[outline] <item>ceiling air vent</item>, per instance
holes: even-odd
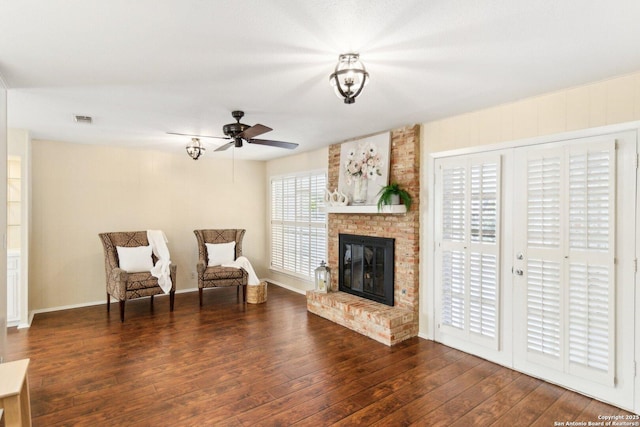
[[[80,123],[91,124],[92,122],[92,117],[90,116],[80,115],[76,115],[74,116],[75,122]]]

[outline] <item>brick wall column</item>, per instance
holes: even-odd
[[[411,209],[404,215],[378,214],[328,214],[328,262],[335,273],[332,277],[332,289],[338,289],[338,237],[340,233],[353,234],[368,236],[395,238],[395,276],[394,299],[396,307],[412,310],[416,314],[415,318],[417,323],[419,288],[419,217],[420,195],[420,125],[391,130],[390,183],[396,182],[412,196],[413,202]],[[333,189],[338,187],[339,175],[342,171],[340,163],[340,144],[329,146],[328,188]]]

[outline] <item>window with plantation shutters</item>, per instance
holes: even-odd
[[[326,215],[324,211],[324,196],[326,185],[326,172],[315,172],[271,178],[271,257],[270,264],[272,269],[310,279],[313,278],[314,271],[326,257]]]
[[[615,342],[615,276],[614,271],[615,241],[615,140],[569,145],[562,148],[533,150],[528,154],[526,166],[526,231],[526,344],[528,359],[542,365],[611,385],[614,383]]]
[[[439,227],[437,245],[437,269],[439,302],[437,312],[440,333],[444,336],[450,335],[472,341],[493,349],[498,349],[499,258],[498,231],[500,204],[500,156],[482,156],[440,161],[437,167],[438,173],[437,181],[440,197],[436,200],[439,207],[437,211]]]

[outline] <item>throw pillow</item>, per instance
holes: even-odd
[[[150,245],[146,246],[130,247],[124,247],[116,246],[119,260],[119,267],[124,270],[131,273],[136,272],[148,272],[153,268],[152,249]]]
[[[223,264],[232,263],[235,259],[235,247],[236,241],[226,243],[216,244],[205,243],[207,251],[208,257],[208,266],[218,266]]]

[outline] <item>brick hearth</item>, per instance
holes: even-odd
[[[390,182],[397,182],[412,195],[413,204],[409,212],[400,215],[382,214],[343,214],[331,213],[328,217],[328,241],[329,263],[333,271],[331,288],[335,291],[338,287],[338,256],[339,248],[338,239],[340,233],[395,238],[395,275],[394,294],[395,306],[391,307],[341,292],[322,294],[311,291],[307,292],[307,307],[309,311],[376,340],[387,345],[393,345],[418,334],[419,268],[419,207],[420,203],[419,168],[419,125],[393,130],[391,134]],[[329,147],[329,165],[328,188],[333,189],[338,187],[340,168],[340,145],[336,144]]]

